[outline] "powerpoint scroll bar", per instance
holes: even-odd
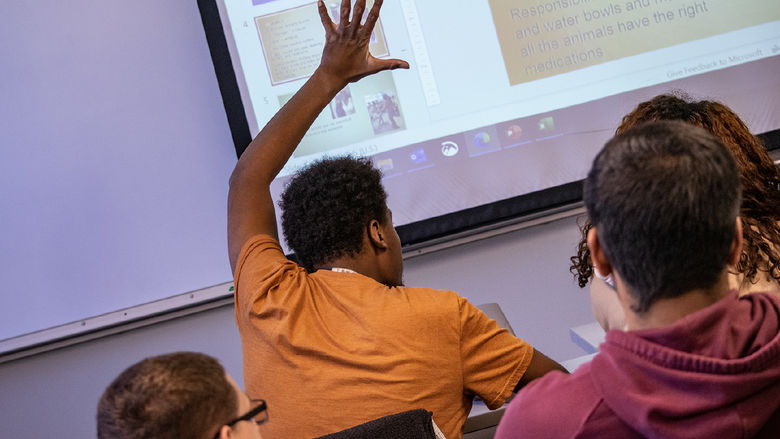
[[[420,79],[427,106],[434,106],[440,104],[440,98],[427,50],[422,30],[416,5],[414,0],[400,0],[409,35],[412,50],[414,55],[415,63]]]

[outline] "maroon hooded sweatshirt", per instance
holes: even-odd
[[[599,352],[590,363],[582,365],[571,375],[553,372],[529,384],[511,402],[498,427],[496,439],[521,438],[744,438],[780,438],[780,299],[777,295],[753,294],[740,298],[734,292],[716,303],[689,315],[667,328],[625,332],[613,330],[608,332]]]

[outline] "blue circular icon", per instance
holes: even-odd
[[[484,132],[479,132],[481,133],[476,134],[474,138],[474,142],[477,147],[482,148],[488,147],[491,139],[489,134]]]

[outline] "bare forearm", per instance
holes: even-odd
[[[346,83],[323,73],[318,69],[301,88],[266,125],[250,144],[240,158],[231,176],[228,200],[228,212],[233,214],[228,216],[228,240],[231,267],[235,268],[236,259],[245,239],[255,233],[267,233],[278,239],[275,215],[270,192],[270,183],[279,173],[311,125],[323,109]],[[240,212],[255,208],[255,214],[239,216]]]
[[[539,351],[535,349],[533,355],[532,359],[526,371],[519,381],[514,390],[516,393],[524,386],[535,379],[539,378],[549,372],[556,370],[568,374],[568,371],[562,366]]]
[[[240,184],[239,179],[249,179],[256,180],[258,184],[267,186],[278,174],[318,115],[333,98],[346,84],[347,80],[331,77],[318,69],[301,88],[276,114],[259,133],[242,155],[231,177],[231,190]]]

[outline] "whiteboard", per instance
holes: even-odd
[[[3,231],[0,246],[0,346],[19,346],[17,337],[231,281],[226,248],[226,199],[228,179],[236,158],[196,3],[184,0],[107,2],[42,0],[33,2],[0,2],[0,61],[0,134],[0,222]]]

